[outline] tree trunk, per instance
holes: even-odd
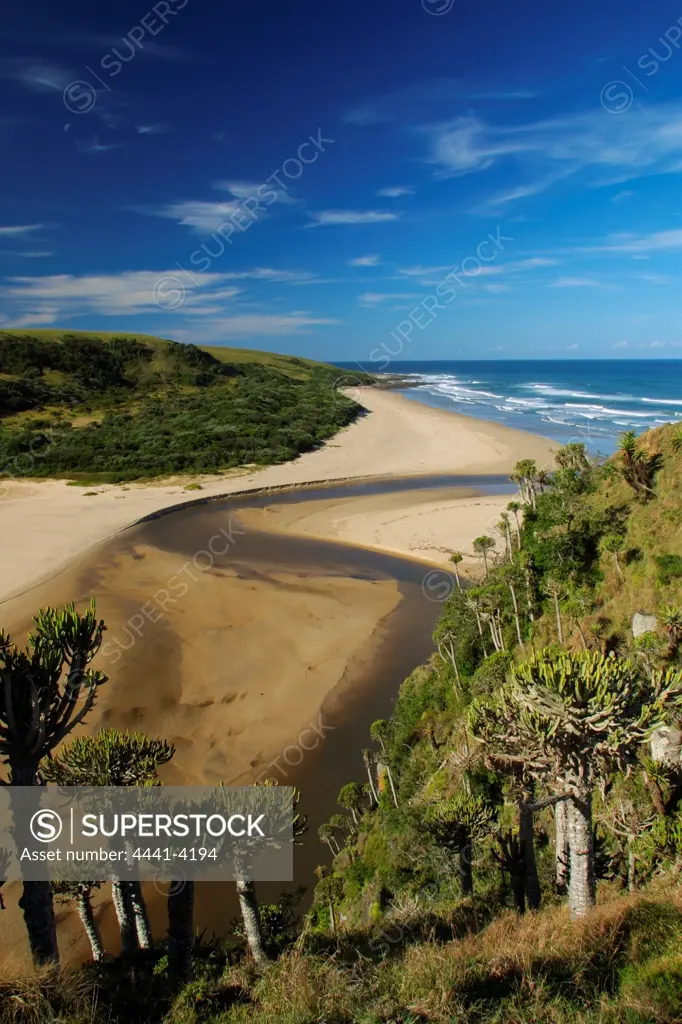
[[[19,905],[23,913],[33,960],[36,966],[51,963],[59,968],[59,956],[57,940],[56,921],[54,911],[52,884],[48,881],[25,881]],[[38,763],[32,760],[19,760],[11,759],[10,764],[10,787],[35,787],[35,805],[37,811],[39,804],[39,788],[37,787]]]
[[[559,642],[563,644],[564,640],[558,595],[558,591],[554,589],[552,597],[554,601],[556,621]]]
[[[398,801],[392,774],[390,767],[387,763],[377,762],[377,769],[388,778],[393,800],[395,807],[398,807]]]
[[[59,963],[55,916],[54,912],[52,887],[50,881],[24,881],[23,892],[18,904],[22,910],[28,934],[30,947],[34,963],[38,966],[50,963],[58,967]]]
[[[628,850],[628,874],[627,879],[628,891],[633,892],[636,888],[636,856],[633,850],[632,846],[635,836],[629,837]]]
[[[129,883],[130,887],[131,900],[138,942],[141,949],[150,949],[152,942],[152,936],[147,911],[146,905],[142,891],[140,881],[132,881]]]
[[[168,974],[175,983],[185,982],[192,974],[192,953],[194,945],[194,881],[172,882],[168,894]]]
[[[618,553],[614,551],[614,559],[618,575],[621,580],[623,579],[623,575],[619,560]]]
[[[583,650],[587,653],[588,647],[582,626],[579,620],[576,620],[576,624],[580,637]]]
[[[484,563],[485,571],[485,577],[487,580],[488,576],[488,570],[487,553],[485,549],[482,551]]]
[[[525,912],[525,895],[526,897],[523,865],[515,863],[510,867],[510,885],[515,908],[522,916]]]
[[[138,949],[138,943],[134,909],[130,889],[130,882],[114,881],[112,885],[112,898],[119,926],[121,937],[121,954],[128,955]]]
[[[557,892],[561,894],[567,892],[569,873],[569,855],[567,805],[567,801],[561,801],[555,805],[555,879]]]
[[[254,882],[243,879],[237,879],[236,884],[246,937],[250,952],[257,966],[262,967],[268,962],[263,946],[262,929]]]
[[[572,919],[585,916],[595,903],[594,838],[592,823],[592,793],[584,793],[579,796],[574,796],[568,802],[568,829],[570,854],[569,904]]]
[[[329,901],[330,923],[330,928],[332,935],[336,933],[336,926],[335,915],[334,904],[332,900]]]
[[[535,911],[539,908],[541,900],[541,892],[537,868],[534,845],[533,811],[529,805],[522,801],[519,805],[519,837],[522,849],[524,884],[529,910]]]
[[[459,850],[458,859],[458,873],[462,891],[462,895],[466,897],[473,895],[473,884],[472,861],[473,853],[471,841],[468,840],[462,844]]]
[[[365,762],[370,788],[371,794],[375,804],[378,805],[379,801],[375,786],[373,777],[371,771],[371,767],[369,757],[365,757]]]
[[[96,964],[104,958],[104,948],[99,928],[95,919],[91,901],[91,894],[87,889],[82,889],[77,899],[77,907],[79,915],[85,931],[88,937],[91,947],[93,960]]]
[[[513,548],[509,522],[507,521],[505,523],[506,535],[508,548],[509,562],[513,561]]]
[[[517,599],[515,592],[515,588],[511,582],[509,584],[509,588],[511,595],[513,604],[516,629],[518,642],[521,649],[525,650],[521,633],[519,613]]]
[[[457,564],[453,564],[456,581],[457,588],[461,591],[461,582],[458,570]]]

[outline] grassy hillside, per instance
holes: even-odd
[[[266,464],[287,460],[318,445],[352,420],[360,410],[334,387],[340,372],[329,365],[282,355],[219,347],[203,348],[137,334],[44,331],[0,332],[0,473],[11,476],[56,476],[97,481],[119,481],[181,473],[214,472],[246,464]]]

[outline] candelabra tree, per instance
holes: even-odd
[[[513,670],[511,681],[489,700],[474,702],[469,713],[472,732],[495,754],[518,760],[535,780],[543,782],[553,792],[546,802],[567,801],[570,862],[569,899],[572,917],[584,916],[595,900],[595,863],[592,806],[593,791],[599,780],[636,762],[640,745],[665,722],[667,712],[682,705],[682,671],[670,669],[645,675],[629,661],[595,652],[568,653],[544,650]]]
[[[85,718],[93,707],[98,689],[107,679],[106,674],[88,667],[101,646],[104,623],[96,619],[94,601],[84,615],[79,614],[72,603],[61,610],[46,607],[34,617],[35,631],[29,634],[27,647],[21,650],[7,635],[0,631],[0,753],[9,765],[11,786],[32,787],[40,785],[39,764]],[[31,951],[36,964],[50,962],[59,963],[52,889],[49,881],[25,881],[20,902],[27,929]]]
[[[116,787],[144,786],[157,783],[157,769],[173,757],[175,750],[173,744],[161,739],[152,738],[140,733],[128,733],[106,728],[93,736],[76,738],[55,756],[49,756],[42,762],[41,772],[44,779],[65,786]],[[152,938],[144,899],[139,881],[114,881],[112,885],[112,897],[120,928],[123,953],[130,953],[138,947],[145,949],[150,947]]]

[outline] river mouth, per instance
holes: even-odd
[[[305,885],[310,902],[316,866],[331,859],[317,835],[319,826],[341,810],[336,801],[343,784],[366,779],[361,749],[371,746],[369,727],[374,719],[390,717],[401,682],[433,653],[432,632],[443,603],[456,584],[449,572],[410,559],[348,544],[244,528],[237,510],[329,498],[420,489],[475,487],[480,494],[511,491],[506,477],[436,477],[346,482],[329,486],[230,497],[156,515],[127,529],[72,568],[6,606],[2,623],[21,636],[37,608],[94,598],[108,628],[101,654],[109,680],[87,725],[88,732],[107,726],[161,735],[176,743],[176,757],[163,773],[164,781],[175,784],[248,783],[262,777],[299,788],[308,829],[295,853],[294,883],[258,886],[262,898],[272,902],[281,890]],[[233,885],[205,883],[197,887],[196,929],[225,935],[238,912]],[[165,934],[165,899],[149,891],[150,914],[156,935]],[[115,925],[110,903],[101,914],[108,945],[115,948]]]

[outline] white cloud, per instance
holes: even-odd
[[[364,267],[370,267],[379,265],[380,261],[380,255],[375,253],[376,254],[370,254],[354,258],[347,261],[349,266]]]
[[[663,285],[666,285],[670,283],[670,278],[664,275],[653,273],[639,273],[635,275],[638,279],[652,283]]]
[[[633,196],[635,194],[629,190],[624,190],[619,192],[612,196],[610,201],[615,204],[625,201]]]
[[[22,236],[31,232],[42,229],[45,225],[41,224],[29,224],[26,225],[0,226],[0,237],[13,237]]]
[[[236,201],[214,202],[199,200],[188,200],[169,204],[154,211],[155,215],[176,221],[180,225],[189,228],[202,235],[208,235],[215,231],[235,214],[238,218],[243,211],[241,203]]]
[[[49,251],[32,251],[10,250],[0,251],[0,257],[23,258],[45,258],[50,257],[54,254]]]
[[[158,312],[162,308],[153,296],[160,295],[161,304],[171,291],[185,289],[185,298],[179,309],[183,311],[199,308],[205,303],[235,298],[239,293],[239,289],[219,287],[227,280],[226,275],[205,273],[200,276],[200,287],[193,288],[191,280],[176,269],[161,271],[131,271],[110,275],[52,275],[39,277],[17,276],[9,278],[0,290],[5,299],[22,306],[22,311],[28,307],[35,309],[38,302],[50,302],[61,316],[91,313],[113,316],[137,315],[144,312]]]
[[[361,295],[357,298],[360,304],[366,306],[374,306],[387,301],[404,300],[413,300],[421,297],[417,294],[411,293],[372,293],[368,292]]]
[[[228,272],[222,276],[226,279],[238,280],[247,279],[280,283],[303,284],[312,283],[318,279],[314,273],[303,270],[284,270],[262,267],[257,267],[242,271]]]
[[[0,289],[0,297],[16,309],[7,318],[15,326],[44,324],[84,315],[123,317],[153,314],[162,319],[159,330],[169,331],[168,323],[172,323],[174,335],[218,340],[222,337],[246,338],[259,335],[284,335],[304,332],[316,326],[338,324],[338,320],[318,316],[305,309],[274,313],[241,304],[239,288],[232,286],[232,281],[240,276],[262,280],[281,280],[294,282],[291,276],[305,273],[256,268],[250,271],[221,274],[203,273],[197,277],[198,285],[194,285],[190,277],[177,269],[161,271],[130,271],[112,275],[54,275],[39,277],[18,276],[7,279]]]
[[[485,170],[504,161],[513,161],[523,173],[524,182],[497,199],[498,203],[542,191],[559,179],[582,171],[589,175],[588,184],[595,186],[607,184],[604,179],[607,171],[611,183],[633,179],[645,174],[676,173],[682,170],[682,102],[676,101],[644,107],[633,107],[625,117],[606,116],[600,107],[577,114],[509,126],[491,124],[474,115],[462,117],[427,129],[432,137],[432,160],[443,177],[459,176]]]
[[[164,134],[170,130],[169,126],[161,123],[157,124],[139,125],[135,127],[136,132],[141,135],[155,135]]]
[[[314,220],[306,227],[315,227],[336,225],[371,224],[393,221],[398,218],[398,214],[392,212],[376,211],[328,210],[312,214]]]
[[[452,272],[456,272],[471,278],[509,273],[513,274],[548,266],[555,265],[557,260],[544,257],[531,257],[525,259],[503,263],[492,263],[486,264],[470,272],[459,270],[458,264],[451,264],[427,267],[419,265],[406,268],[399,268],[398,275],[410,277],[426,277],[440,274],[444,276]]]
[[[27,313],[17,318],[3,318],[2,323],[8,328],[39,327],[54,323],[58,318],[58,313],[56,310],[52,312],[45,312]]]
[[[587,278],[564,276],[550,282],[549,287],[556,288],[596,287],[601,287],[601,282]]]
[[[498,284],[492,284],[485,285],[485,290],[491,293],[499,293],[506,292],[510,290],[508,285]]]
[[[615,343],[612,345],[612,349],[617,349],[629,347],[629,342],[626,340],[622,340],[622,341]]]
[[[73,81],[75,76],[67,69],[51,63],[41,58],[5,58],[0,61],[0,77],[16,81],[36,91],[57,91],[61,92]]]
[[[190,331],[181,329],[174,333],[178,338],[192,340],[216,341],[229,339],[244,340],[258,336],[282,336],[308,333],[311,327],[337,325],[341,322],[335,319],[318,317],[304,311],[296,311],[291,313],[279,314],[255,313],[246,313],[205,320]]]
[[[174,220],[181,226],[187,227],[201,235],[210,235],[234,217],[238,225],[253,223],[254,216],[260,219],[266,216],[266,207],[276,202],[292,201],[283,190],[267,185],[269,191],[276,194],[276,199],[264,198],[260,210],[255,208],[253,215],[244,209],[243,200],[258,197],[258,189],[263,187],[261,183],[238,181],[219,181],[212,184],[214,189],[228,192],[232,198],[227,200],[182,200],[169,203],[159,207],[136,207],[137,212]]]
[[[408,186],[395,186],[381,189],[376,194],[381,197],[390,198],[399,198],[408,195],[412,195],[416,192],[415,188]]]
[[[633,253],[634,254],[661,251],[673,251],[682,250],[682,228],[653,233],[645,236],[637,237],[626,236],[615,239],[611,242],[597,247],[597,251]]]

